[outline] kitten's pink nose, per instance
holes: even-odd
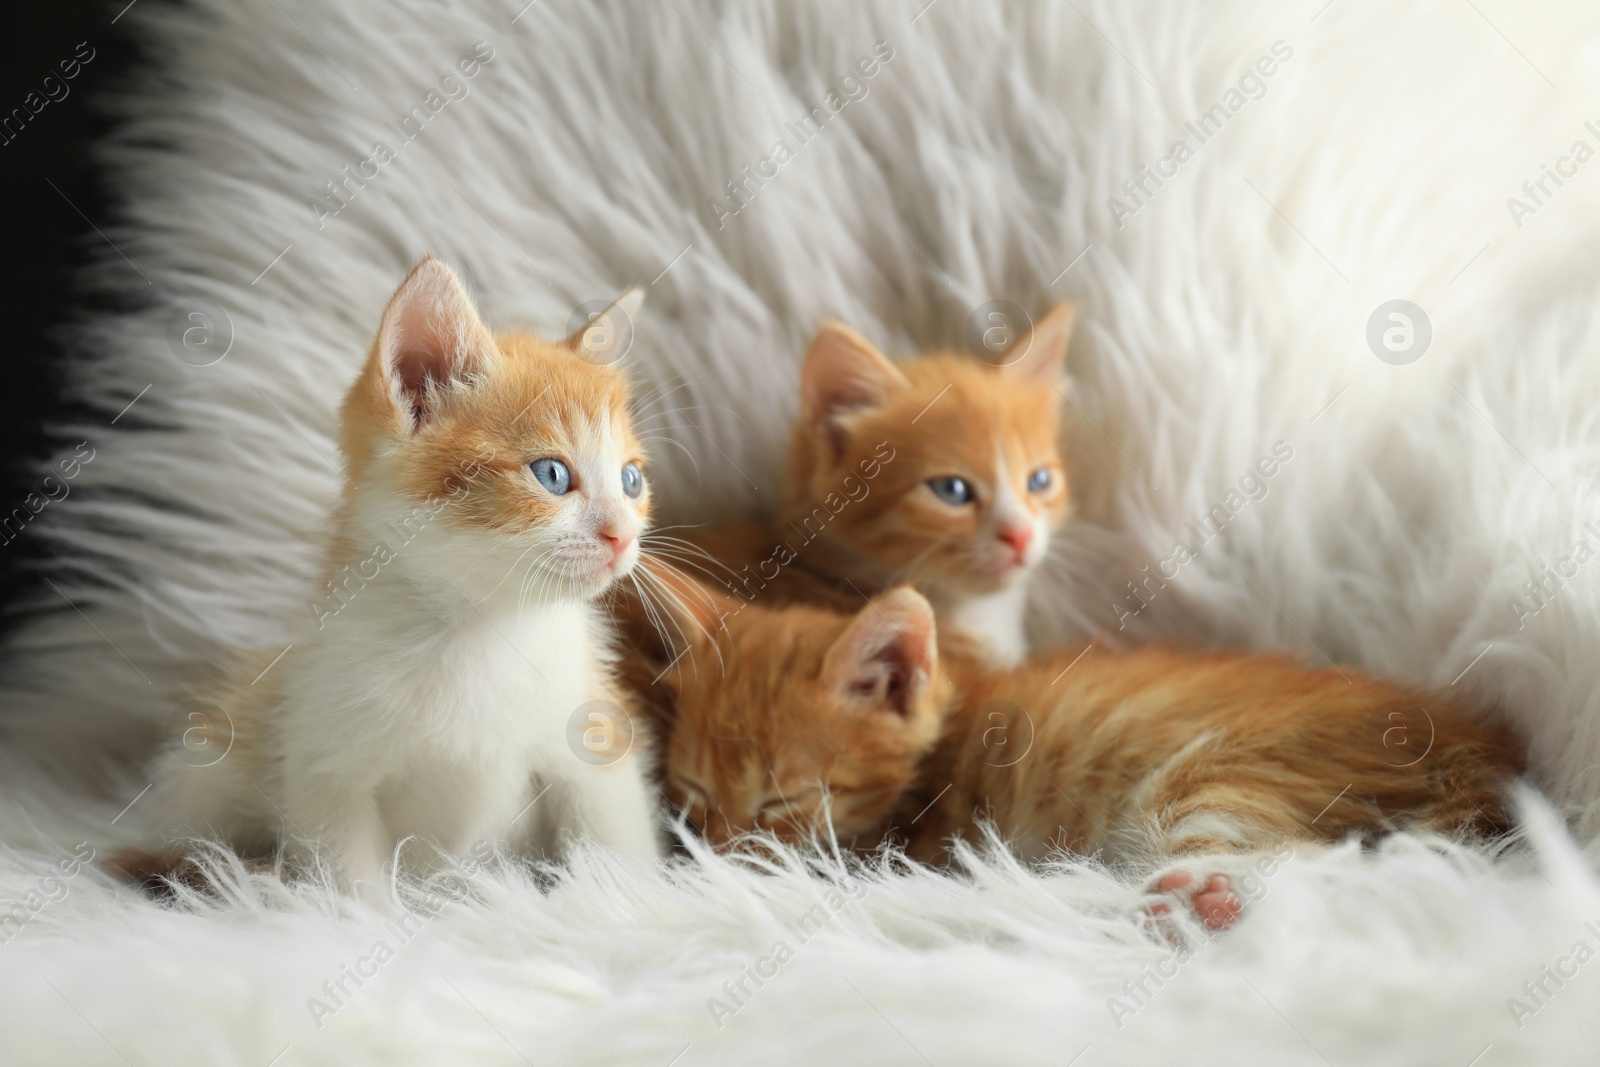
[[[602,529],[599,535],[601,539],[611,549],[611,563],[614,564],[621,559],[634,540],[634,536],[630,533],[622,532],[612,529]]]
[[[1022,562],[1033,537],[1033,530],[1026,526],[1006,526],[999,531],[999,538],[1012,548],[1017,562]]]

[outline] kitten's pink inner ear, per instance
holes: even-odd
[[[860,333],[842,323],[828,322],[819,329],[806,354],[801,374],[802,414],[806,421],[814,425],[828,424],[844,413],[878,407],[897,391],[910,385],[903,373]]]
[[[909,587],[900,587],[869,602],[829,650],[824,664],[824,679],[836,692],[871,710],[887,710],[906,718],[912,717],[938,665],[934,613],[928,601]]]
[[[1008,377],[1054,385],[1062,380],[1065,370],[1065,359],[1076,320],[1076,305],[1069,300],[1056,305],[1036,321],[1031,329],[1015,341],[1000,364],[1001,373]]]
[[[441,401],[455,385],[485,372],[494,347],[492,336],[483,324],[455,272],[438,259],[428,257],[421,261],[396,291],[383,318],[379,336],[380,363],[400,413],[414,430],[435,414]]]

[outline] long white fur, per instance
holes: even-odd
[[[172,9],[142,0],[119,20],[147,35],[159,73],[118,103],[130,125],[108,154],[129,207],[106,232],[153,285],[107,248],[95,279],[114,294],[164,302],[83,322],[69,373],[96,416],[68,429],[98,449],[65,499],[28,526],[62,554],[49,576],[99,630],[52,592],[10,646],[7,687],[5,900],[19,902],[78,840],[122,841],[148,779],[129,772],[170,716],[180,672],[240,645],[282,648],[318,562],[317,532],[340,487],[329,464],[334,408],[396,277],[426,248],[465,266],[490,318],[560,333],[576,305],[654,281],[631,364],[659,458],[655,481],[667,524],[740,514],[778,491],[800,353],[815,326],[833,316],[897,350],[960,343],[972,308],[999,297],[1038,311],[1067,296],[1081,304],[1071,368],[1080,513],[1035,592],[1035,634],[1202,639],[1330,657],[1504,706],[1533,744],[1535,780],[1592,834],[1600,788],[1600,569],[1589,563],[1523,629],[1506,604],[1600,512],[1600,318],[1592,269],[1600,186],[1592,161],[1518,229],[1505,204],[1594,119],[1600,11],[1580,2],[1260,3],[1075,0],[1073,4],[619,3],[200,1]],[[1588,1063],[1598,1007],[1587,969],[1517,1025],[1506,1004],[1600,917],[1594,855],[1544,817],[1535,821],[1538,869],[1402,839],[1375,858],[1343,849],[1288,864],[1234,932],[1205,950],[1119,1030],[1105,1000],[1173,950],[1140,934],[1133,889],[1079,861],[1042,876],[992,858],[964,882],[922,872],[881,877],[719,1030],[705,1006],[825,888],[804,870],[759,879],[722,861],[655,878],[584,855],[549,894],[515,873],[486,874],[319,1029],[305,1001],[383,934],[367,912],[335,922],[332,893],[253,879],[241,893],[176,916],[87,872],[0,947],[0,1031],[17,1059],[134,1062],[279,1063],[418,1058],[521,1062],[511,1046],[569,1063],[919,1062],[930,1061],[1093,1062]],[[321,230],[307,203],[481,38],[496,49],[464,100],[451,103]],[[1281,438],[1296,450],[1270,487],[1118,633],[1113,599]],[[1105,203],[1281,38],[1294,57],[1120,230]],[[721,229],[704,208],[881,38],[895,57]],[[214,298],[233,316],[234,348],[209,368],[175,360],[166,339],[170,300]],[[1373,308],[1401,296],[1427,308],[1434,347],[1408,368],[1379,363],[1361,337]]]

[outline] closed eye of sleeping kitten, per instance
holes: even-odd
[[[1068,513],[1070,496],[1058,440],[1063,364],[1076,313],[1071,303],[1056,306],[990,364],[956,352],[936,352],[893,362],[853,329],[833,321],[820,328],[806,355],[801,373],[801,415],[791,440],[786,501],[779,521],[771,527],[747,526],[691,533],[689,538],[730,568],[733,581],[723,583],[743,600],[768,592],[779,599],[859,606],[862,596],[908,581],[932,599],[946,624],[971,633],[995,663],[1017,663],[1026,653],[1024,618],[1029,575],[1046,557],[1052,536]]]
[[[632,430],[626,381],[620,371],[586,358],[593,331],[609,329],[609,312],[560,343],[525,332],[489,333],[452,270],[428,257],[399,285],[342,411],[339,436],[346,485],[332,523],[322,590],[308,592],[308,611],[289,650],[240,655],[228,677],[189,705],[190,730],[157,765],[148,830],[167,836],[211,835],[248,854],[320,846],[346,886],[373,892],[402,841],[420,863],[494,843],[525,852],[552,853],[579,832],[636,857],[658,856],[656,811],[642,774],[643,750],[620,760],[584,761],[569,744],[569,721],[588,701],[623,701],[613,679],[613,635],[595,599],[635,566],[650,507],[641,444]],[[151,864],[126,856],[118,866],[148,874]],[[613,307],[637,307],[637,290]]]
[[[730,615],[715,593],[685,589],[679,602],[703,617],[692,652],[667,672],[676,707],[665,765],[668,796],[707,839],[722,847],[760,829],[792,843],[806,843],[826,820],[842,843],[870,849],[891,838],[924,863],[946,861],[953,840],[973,837],[979,820],[989,820],[1019,856],[1032,862],[1066,851],[1133,867],[1200,852],[1248,854],[1399,829],[1488,835],[1507,829],[1506,789],[1523,768],[1522,752],[1511,736],[1444,700],[1350,671],[1308,669],[1283,657],[1147,647],[1124,653],[1067,647],[1013,669],[993,669],[959,638],[940,641],[929,601],[907,586],[880,595],[852,615],[809,606],[751,607]],[[1213,880],[1191,886],[1208,896],[1227,895]],[[1216,899],[1223,925],[1239,905]],[[1161,889],[1181,888],[1185,879],[1168,876]]]

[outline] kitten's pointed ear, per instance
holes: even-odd
[[[604,310],[594,316],[565,340],[564,345],[583,357],[604,363],[613,362],[626,354],[632,343],[634,318],[645,300],[645,289],[636,287],[623,293]]]
[[[1063,301],[1052,308],[1037,321],[1028,332],[1017,338],[999,365],[1000,372],[1008,377],[1051,385],[1058,384],[1064,377],[1066,355],[1076,320],[1076,304],[1071,301]]]
[[[840,416],[855,410],[869,409],[880,405],[895,392],[909,386],[909,381],[901,371],[861,334],[842,323],[830,321],[820,327],[807,351],[801,373],[802,417],[814,426],[830,425]]]
[[[938,657],[934,611],[927,600],[909,586],[899,587],[870,601],[828,650],[823,669],[823,681],[846,700],[868,710],[887,710],[907,719],[915,718],[925,705]]]
[[[451,390],[487,372],[496,346],[455,272],[440,259],[424,256],[397,289],[384,313],[377,340],[378,368],[401,422],[413,432],[434,415]]]

